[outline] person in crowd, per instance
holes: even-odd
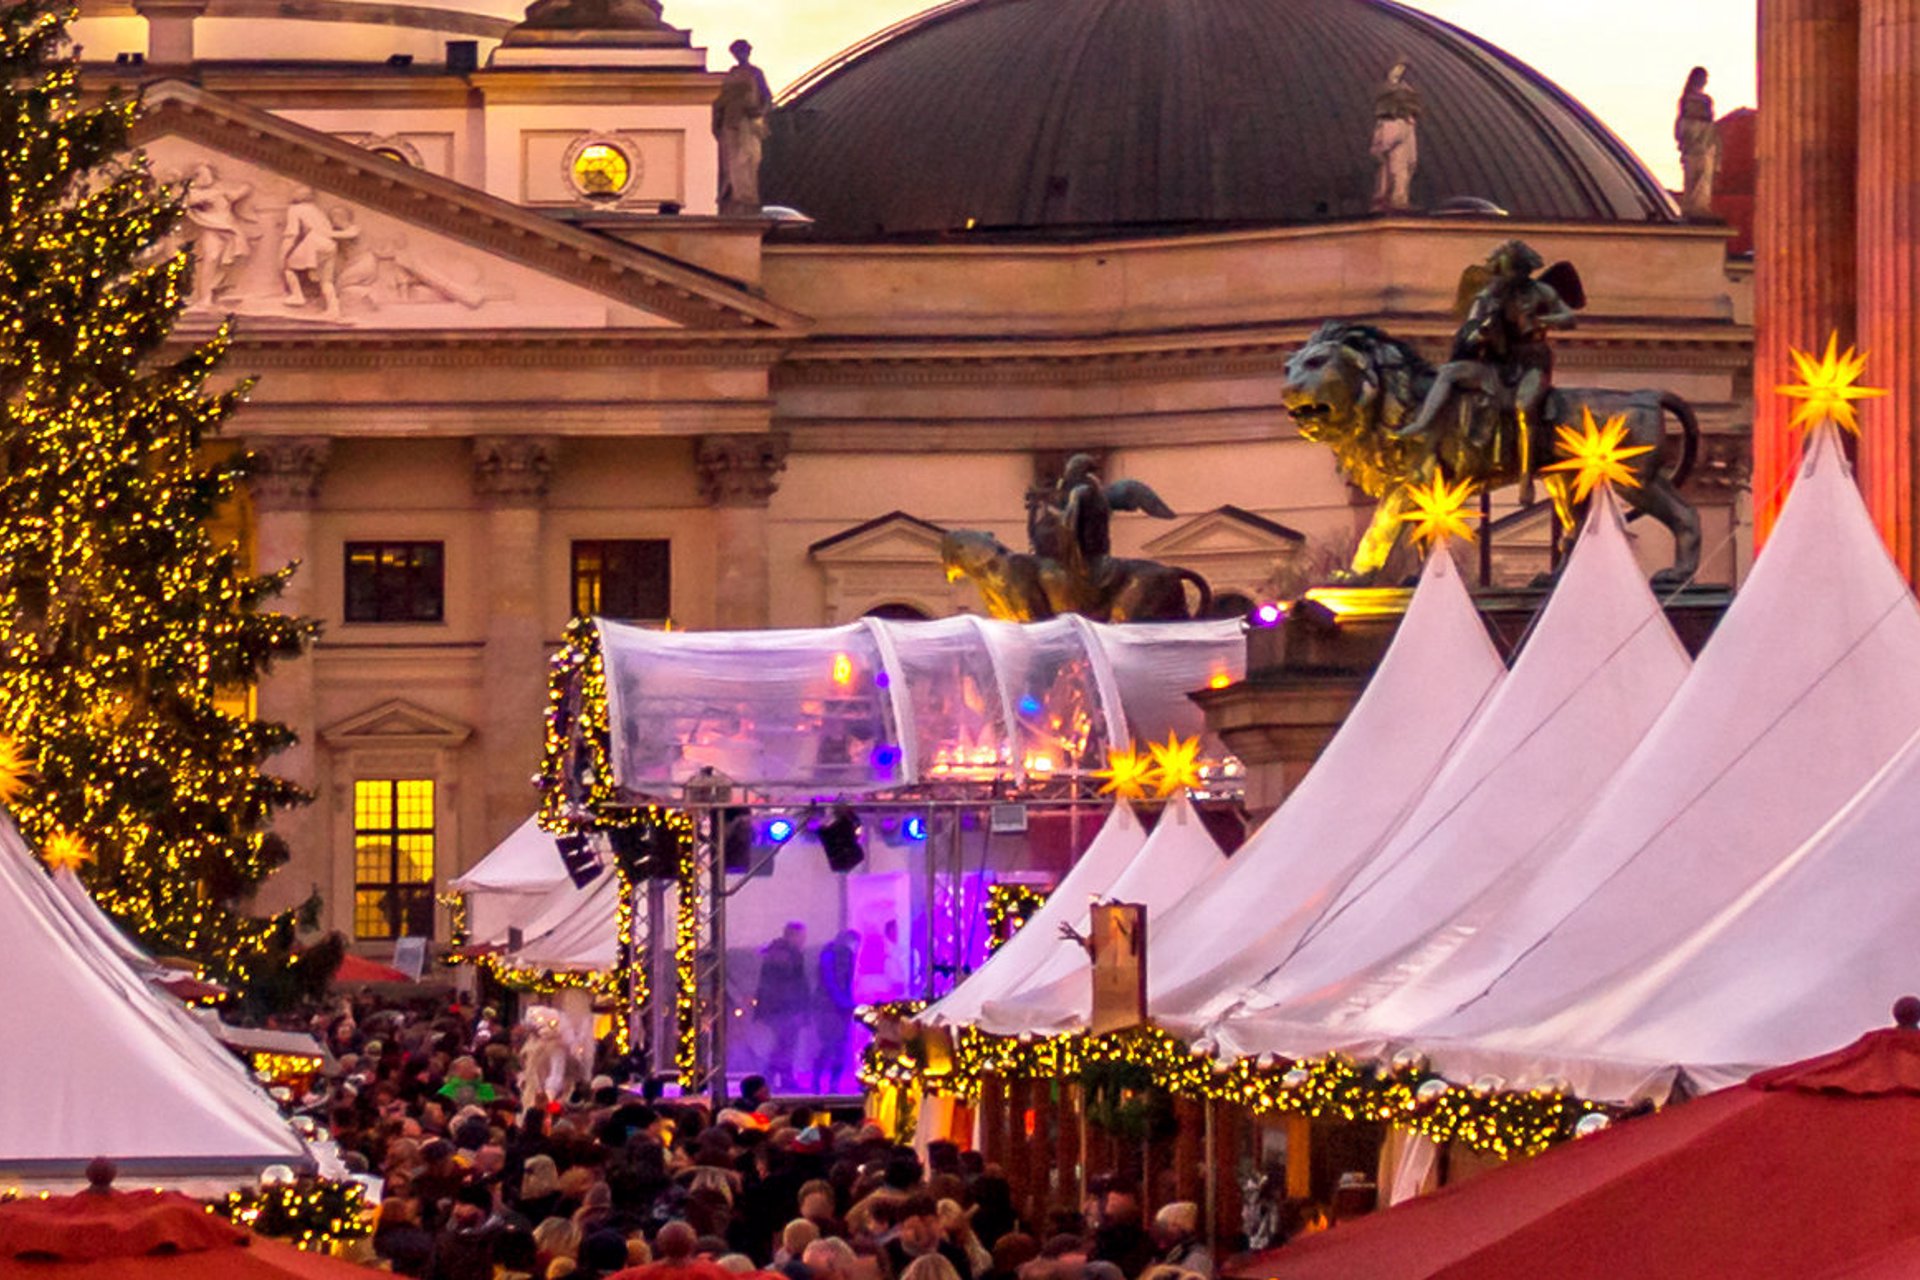
[[[894,1280],[902,1280],[910,1265],[917,1259],[936,1254],[944,1257],[951,1266],[958,1280],[970,1280],[973,1274],[971,1261],[963,1250],[949,1241],[942,1229],[937,1201],[924,1192],[915,1192],[887,1209],[893,1221],[893,1229],[882,1237],[885,1256]]]
[[[815,1020],[816,1047],[812,1075],[812,1087],[818,1094],[836,1093],[841,1077],[849,1070],[848,1052],[856,1003],[854,992],[855,969],[861,936],[856,930],[846,929],[822,949],[818,957]]]
[[[1189,1201],[1178,1201],[1163,1206],[1155,1215],[1152,1232],[1154,1243],[1161,1251],[1160,1261],[1165,1264],[1196,1273],[1204,1280],[1214,1280],[1213,1256],[1199,1233],[1199,1205]]]
[[[795,1071],[795,1056],[802,1026],[806,1021],[811,1002],[805,954],[806,930],[801,922],[788,922],[780,936],[763,947],[754,1008],[754,1019],[769,1030],[771,1038],[765,1060],[766,1070],[774,1089],[797,1090],[800,1086]]]
[[[897,1280],[965,1280],[966,1273],[955,1269],[949,1258],[939,1253],[931,1253],[917,1258],[902,1272],[898,1274]]]

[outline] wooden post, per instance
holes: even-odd
[[[1238,1176],[1241,1153],[1246,1144],[1248,1128],[1248,1111],[1242,1106],[1219,1102],[1215,1105],[1214,1148],[1209,1164],[1213,1200],[1212,1224],[1215,1240],[1223,1245],[1235,1239],[1242,1231],[1242,1197]]]
[[[1173,1148],[1174,1196],[1177,1201],[1195,1201],[1199,1193],[1202,1131],[1205,1125],[1203,1104],[1181,1096],[1174,1101],[1177,1130]]]
[[[1055,1126],[1055,1153],[1052,1173],[1053,1205],[1059,1207],[1075,1207],[1079,1202],[1076,1193],[1079,1175],[1081,1130],[1076,1082],[1061,1077],[1056,1083],[1058,1102],[1054,1110]]]
[[[1290,1112],[1287,1117],[1287,1191],[1290,1198],[1309,1198],[1312,1193],[1311,1177],[1312,1167],[1312,1120],[1305,1115]]]
[[[988,1073],[982,1076],[980,1096],[980,1121],[982,1156],[986,1163],[999,1166],[1004,1170],[1008,1160],[1006,1082],[1000,1075]]]

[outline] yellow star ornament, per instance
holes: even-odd
[[[10,737],[0,737],[0,804],[12,805],[24,791],[27,780],[33,772],[33,763],[21,748],[16,740]]]
[[[1166,744],[1150,744],[1149,748],[1153,764],[1153,779],[1158,797],[1165,798],[1170,797],[1185,789],[1199,787],[1202,782],[1199,763],[1200,740],[1197,736],[1181,741],[1170,731]]]
[[[77,874],[81,866],[94,860],[94,854],[78,836],[61,830],[49,837],[42,848],[42,858],[50,870],[57,871],[64,869]]]
[[[1409,487],[1406,496],[1415,509],[1401,516],[1400,520],[1413,524],[1412,536],[1418,545],[1429,549],[1449,538],[1457,537],[1464,541],[1473,541],[1474,533],[1464,512],[1474,490],[1472,483],[1464,479],[1452,486],[1437,470],[1427,484]]]
[[[1107,769],[1093,771],[1092,776],[1103,781],[1099,794],[1112,794],[1124,799],[1137,800],[1144,798],[1148,787],[1154,780],[1152,759],[1143,754],[1130,749],[1109,751]]]
[[[1542,469],[1547,472],[1571,472],[1575,502],[1583,501],[1602,484],[1611,484],[1619,488],[1636,488],[1639,482],[1627,460],[1652,452],[1653,445],[1626,445],[1627,423],[1625,415],[1612,416],[1603,427],[1597,423],[1590,409],[1583,409],[1583,425],[1578,431],[1568,425],[1557,428],[1556,449],[1566,459]]]
[[[1811,428],[1830,420],[1853,434],[1859,434],[1859,423],[1854,400],[1887,396],[1888,390],[1855,385],[1865,369],[1867,356],[1851,347],[1841,354],[1836,333],[1830,336],[1824,355],[1819,360],[1797,349],[1791,349],[1791,357],[1801,380],[1796,384],[1778,386],[1777,391],[1784,396],[1801,401],[1788,423],[1793,428]]]

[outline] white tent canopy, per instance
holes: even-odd
[[[1022,778],[1103,766],[1108,749],[1140,740],[1201,734],[1203,716],[1184,694],[1244,675],[1243,625],[1239,620],[1106,625],[1071,616],[1031,625],[958,617],[928,622],[899,622],[868,618],[838,628],[753,632],[661,632],[599,620],[616,784],[630,796],[674,796],[704,767],[776,798],[868,794],[936,780]]]
[[[1793,1060],[1819,1048],[1833,1025],[1811,1007],[1783,1003],[1780,993],[1806,984],[1800,970],[1828,971],[1825,948],[1745,952],[1776,992],[1727,1002],[1694,1028],[1653,1020],[1641,1006],[1644,986],[1698,950],[1725,914],[1780,874],[1784,859],[1827,824],[1920,729],[1920,607],[1882,547],[1830,428],[1815,439],[1770,544],[1673,705],[1576,832],[1481,918],[1453,928],[1469,943],[1425,982],[1404,989],[1391,1011],[1424,1038],[1493,1048],[1524,1083],[1524,1059],[1572,1055],[1587,1064],[1552,1072],[1603,1098],[1658,1088],[1671,1067],[1711,1074],[1716,1060],[1739,1070]],[[1751,1022],[1778,1029],[1782,1022],[1808,1026],[1812,1037],[1740,1035]],[[1821,915],[1816,931],[1837,944],[1853,929],[1852,917]],[[1460,1046],[1437,1055],[1465,1072],[1492,1061]],[[1876,863],[1889,894],[1909,879],[1904,859]],[[1911,976],[1866,1000],[1878,1012],[1915,982]],[[1718,954],[1688,961],[1695,972],[1725,963]],[[1693,1056],[1693,1044],[1721,1045],[1704,1061]],[[1830,851],[1814,860],[1824,867],[1842,855]],[[1774,896],[1774,918],[1791,903]]]
[[[539,828],[536,817],[530,817],[469,870],[452,882],[451,888],[467,895],[469,939],[478,944],[504,943],[511,928],[525,929],[560,899],[577,901],[586,891],[575,887],[563,864],[553,836]]]
[[[609,868],[583,889],[574,889],[571,885],[540,900],[541,908],[522,923],[523,946],[507,955],[506,960],[514,966],[550,972],[607,972],[618,965],[618,943],[617,924],[621,877]]]
[[[1149,1011],[1161,1025],[1192,1028],[1199,1007],[1218,991],[1248,986],[1265,973],[1270,957],[1284,952],[1400,822],[1507,672],[1449,554],[1431,555],[1392,644],[1347,719],[1298,787],[1236,854],[1153,923],[1149,943]],[[1083,1027],[1089,1014],[1084,974],[1029,991],[1017,1000],[1034,1026],[1056,1031]]]
[[[1148,969],[1156,948],[1155,929],[1167,910],[1197,885],[1213,876],[1224,865],[1222,852],[1189,801],[1182,795],[1166,806],[1153,831],[1125,870],[1103,890],[1095,892],[1098,899],[1140,904],[1146,909]],[[1091,1014],[1091,973],[1085,950],[1060,937],[1056,928],[1054,938],[1040,937],[1052,947],[1016,986],[985,1002],[976,1024],[992,1034],[1013,1035],[1026,1032],[1051,1033],[1062,1027],[1039,1024],[1020,1003],[1021,994],[1063,983],[1076,991],[1075,1007]],[[1091,906],[1082,904],[1081,914],[1090,924]]]
[[[1144,847],[1148,837],[1132,807],[1122,800],[1113,807],[1104,825],[1046,901],[1009,940],[943,998],[922,1012],[917,1020],[928,1025],[972,1025],[977,1023],[988,1001],[1002,999],[1021,990],[1031,975],[1049,962],[1059,944],[1059,929],[1064,923],[1085,934],[1090,922],[1089,902],[1105,894]]]
[[[1617,503],[1602,489],[1553,595],[1509,675],[1403,823],[1289,951],[1264,957],[1268,974],[1250,987],[1222,989],[1204,1010],[1222,1016],[1213,1026],[1222,1044],[1240,1053],[1306,1056],[1332,1047],[1318,1027],[1342,1025],[1391,990],[1397,978],[1389,961],[1404,955],[1451,915],[1504,877],[1541,836],[1581,811],[1646,733],[1688,673],[1689,661],[1635,562]]]
[[[220,1174],[248,1177],[269,1165],[302,1163],[307,1152],[269,1099],[177,1004],[152,991],[36,864],[10,820],[0,819],[0,944],[6,948],[6,982],[0,988],[13,1048],[0,1097],[0,1173],[13,1185],[40,1185],[73,1177],[98,1154],[114,1158],[128,1179],[153,1182]]]

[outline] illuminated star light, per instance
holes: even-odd
[[[1164,744],[1153,743],[1149,746],[1153,764],[1153,780],[1158,796],[1162,798],[1170,797],[1187,788],[1196,788],[1202,785],[1199,762],[1200,741],[1197,736],[1181,741],[1170,731],[1168,741]]]
[[[1590,409],[1582,408],[1583,422],[1580,431],[1565,425],[1557,429],[1556,451],[1565,456],[1565,460],[1542,469],[1547,472],[1572,472],[1575,502],[1583,501],[1603,483],[1621,488],[1637,487],[1639,482],[1627,460],[1652,452],[1653,446],[1624,444],[1627,434],[1627,420],[1624,414],[1610,417],[1603,427],[1598,425]]]
[[[1472,541],[1475,536],[1464,510],[1475,489],[1471,481],[1463,479],[1456,485],[1450,485],[1444,476],[1436,472],[1427,485],[1410,487],[1406,495],[1416,510],[1402,515],[1399,519],[1413,524],[1412,536],[1421,547],[1431,548],[1451,537]]]
[[[1830,336],[1824,355],[1817,362],[1811,355],[1796,348],[1789,349],[1801,381],[1797,384],[1783,385],[1776,388],[1781,395],[1803,402],[1793,411],[1789,428],[1813,428],[1829,420],[1855,435],[1859,434],[1859,421],[1853,401],[1886,396],[1888,390],[1855,385],[1865,369],[1867,357],[1850,346],[1844,353],[1839,352],[1837,332]]]
[[[54,833],[43,845],[42,857],[49,869],[57,872],[64,869],[77,874],[81,866],[94,860],[94,853],[80,837],[62,830]]]
[[[1154,782],[1153,759],[1136,751],[1129,749],[1109,751],[1107,769],[1093,771],[1092,776],[1104,780],[1099,794],[1113,794],[1123,799],[1136,800],[1144,798],[1147,787]]]
[[[14,738],[0,736],[0,804],[12,805],[25,790],[26,781],[33,772],[33,763]]]

